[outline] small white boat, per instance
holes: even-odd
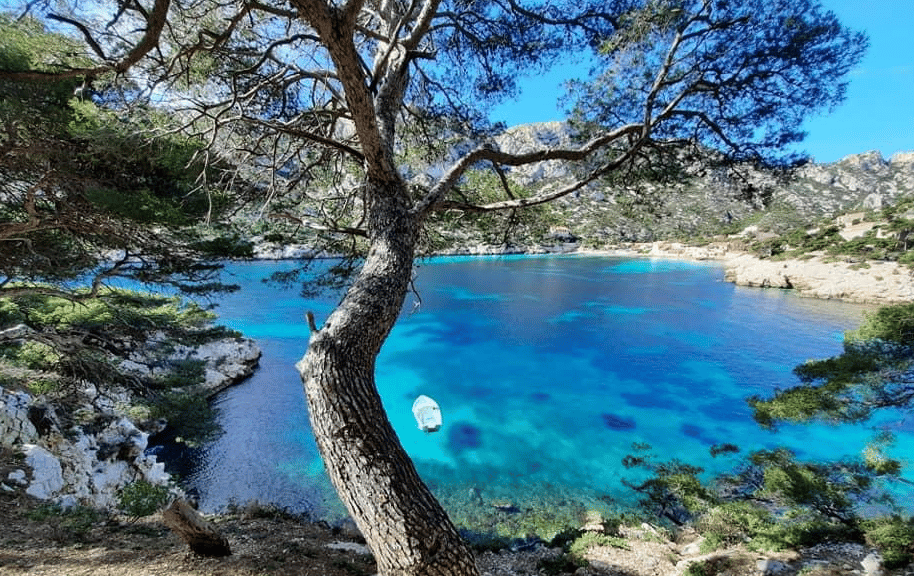
[[[417,422],[419,429],[428,432],[434,432],[440,429],[442,422],[441,412],[438,404],[428,396],[420,395],[415,400],[412,407],[412,411]]]

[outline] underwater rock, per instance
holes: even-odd
[[[620,416],[610,413],[603,413],[601,416],[606,426],[607,427],[613,430],[620,431],[630,430],[636,428],[636,423],[633,418]]]
[[[448,428],[448,446],[453,450],[457,452],[469,449],[479,448],[482,444],[480,430],[476,427],[470,424],[463,422],[459,422]]]
[[[704,429],[694,424],[683,424],[680,428],[681,432],[687,436],[694,438],[706,444],[714,444],[713,438],[709,437]]]

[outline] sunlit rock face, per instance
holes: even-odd
[[[11,491],[20,489],[37,498],[55,502],[64,506],[85,505],[100,508],[116,507],[119,492],[127,485],[142,480],[158,485],[168,485],[172,479],[155,456],[146,453],[149,435],[161,430],[165,422],[153,421],[137,425],[128,417],[133,398],[126,390],[108,390],[103,394],[89,381],[79,391],[76,405],[61,409],[44,399],[25,392],[0,388],[0,446],[21,453],[23,466],[0,478],[0,490]],[[182,358],[197,358],[204,361],[205,375],[202,392],[210,395],[248,376],[257,364],[261,351],[253,341],[241,338],[226,338],[195,347],[174,346],[172,352]],[[124,367],[137,371],[150,370],[138,355]]]
[[[37,498],[56,502],[65,506],[80,505],[108,508],[116,504],[118,492],[127,485],[139,480],[162,485],[167,484],[170,478],[154,457],[145,455],[148,436],[127,418],[113,413],[92,413],[91,421],[85,408],[74,411],[87,419],[87,423],[63,425],[52,406],[26,393],[0,389],[0,438],[4,447],[18,450],[23,456],[23,468],[15,470],[0,480],[3,490],[9,491],[24,487],[26,493]]]
[[[635,186],[613,186],[598,180],[551,204],[554,217],[584,244],[596,246],[624,242],[645,242],[702,235],[748,216],[757,210],[770,211],[772,207],[794,211],[799,219],[814,220],[852,210],[877,210],[893,204],[900,197],[914,192],[914,152],[897,153],[887,160],[876,150],[848,156],[837,162],[826,164],[811,162],[797,169],[790,180],[781,180],[773,173],[742,166],[740,178],[723,169],[709,169],[699,166],[686,166],[682,177],[673,182],[658,183],[642,182]],[[494,145],[504,152],[520,154],[543,148],[574,147],[576,139],[568,123],[546,122],[511,127],[494,139]],[[549,161],[508,169],[507,173],[512,181],[531,190],[560,186],[573,178],[573,166],[561,161]],[[534,250],[548,240],[534,231],[528,238],[521,236],[517,243]],[[424,172],[413,169],[415,174],[431,181],[446,167],[448,158]],[[469,231],[456,242],[461,246],[481,244],[480,240]],[[454,149],[454,154],[473,147],[468,143]]]
[[[806,296],[840,299],[849,301],[879,304],[902,303],[914,300],[914,283],[911,269],[895,262],[869,262],[865,268],[857,266],[852,263],[828,261],[820,257],[804,260],[775,261],[757,258],[751,255],[741,255],[726,261],[726,279],[740,285],[759,287],[786,288],[793,289]]]

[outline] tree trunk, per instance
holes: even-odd
[[[398,316],[409,285],[420,221],[409,211],[401,181],[375,184],[368,224],[370,247],[364,266],[343,299],[319,331],[313,333],[307,353],[298,366],[305,387],[311,423],[329,477],[374,554],[380,573],[386,576],[427,575],[479,575],[472,554],[442,508],[417,473],[390,424],[375,385],[375,358]]]
[[[183,499],[177,499],[163,513],[163,520],[166,526],[179,535],[189,546],[194,553],[204,556],[213,557],[219,557],[232,555],[228,541],[211,523],[207,521]]]

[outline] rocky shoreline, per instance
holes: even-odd
[[[669,241],[657,241],[648,243],[628,243],[597,249],[584,248],[577,242],[557,243],[550,245],[524,246],[498,246],[479,244],[438,252],[431,257],[462,256],[553,255],[582,255],[660,258],[694,261],[718,261],[725,267],[725,280],[740,286],[794,290],[800,296],[880,305],[914,302],[914,269],[893,261],[875,261],[859,262],[852,259],[842,260],[819,253],[812,253],[801,259],[763,259],[748,253],[738,247],[739,242],[722,241],[698,245]],[[307,258],[333,258],[330,254],[317,253],[307,246],[289,245],[285,246],[256,243],[254,251],[256,260],[283,260]]]
[[[23,455],[22,466],[1,470],[0,491],[10,493],[21,490],[30,496],[57,504],[65,508],[79,505],[103,509],[115,509],[119,492],[127,485],[139,481],[170,487],[177,492],[164,464],[147,452],[150,436],[164,429],[168,422],[147,419],[136,409],[133,395],[126,389],[101,391],[87,381],[65,409],[55,402],[22,390],[10,390],[0,387],[0,449],[20,451]],[[205,377],[201,384],[183,392],[209,398],[250,375],[258,364],[261,352],[253,341],[245,338],[224,338],[193,347],[175,345],[170,354],[175,358],[203,361]],[[135,373],[151,372],[138,356],[124,363],[124,368]]]
[[[596,254],[666,258],[696,261],[718,261],[725,267],[725,280],[740,286],[794,290],[800,296],[881,305],[914,302],[914,270],[905,265],[890,261],[876,261],[860,262],[849,260],[838,260],[820,253],[801,259],[763,259],[739,250],[735,250],[727,243],[716,243],[700,246],[694,246],[673,242],[656,242],[648,244],[637,244],[606,251],[582,252]]]
[[[659,258],[689,261],[713,261],[721,263],[725,270],[725,280],[740,286],[792,290],[800,296],[881,305],[914,302],[914,269],[892,261],[869,261],[839,260],[821,253],[809,255],[802,259],[763,259],[736,248],[727,242],[710,243],[698,246],[675,242],[658,241],[650,243],[631,243],[603,249],[585,249],[576,244],[563,244],[531,248],[506,248],[481,246],[438,254],[443,256],[462,255],[481,255],[548,254]]]

